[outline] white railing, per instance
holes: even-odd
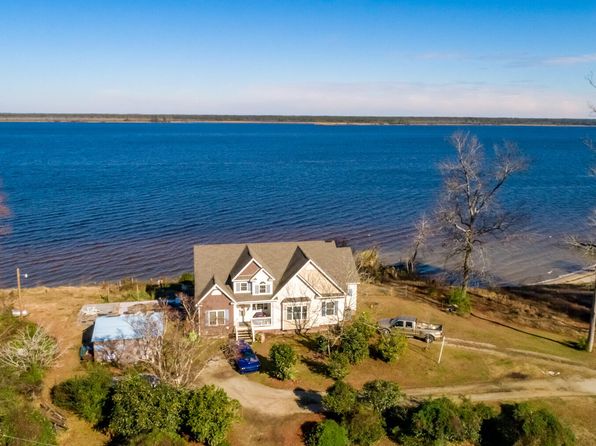
[[[272,324],[272,318],[270,317],[255,317],[251,319],[251,325],[256,327],[269,326]]]

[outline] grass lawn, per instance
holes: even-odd
[[[548,365],[541,360],[519,355],[491,354],[449,346],[444,349],[441,365],[437,363],[441,346],[440,341],[429,345],[417,340],[411,339],[405,355],[393,364],[370,358],[352,367],[346,381],[357,387],[372,379],[384,379],[396,381],[404,388],[428,387],[495,382],[506,379],[523,378],[542,378]],[[507,327],[499,321],[491,322],[473,317],[463,317],[443,311],[439,306],[420,299],[409,290],[407,298],[403,295],[405,288],[396,287],[366,285],[360,286],[359,301],[359,311],[367,311],[375,319],[402,314],[415,315],[421,319],[444,324],[448,344],[450,338],[459,338],[476,342],[493,344],[500,349],[508,348],[526,350],[548,355],[556,355],[592,367],[596,367],[596,355],[576,350],[564,344],[564,336],[511,325]],[[254,348],[264,364],[262,373],[253,374],[248,378],[276,388],[292,388],[299,387],[312,390],[324,390],[333,383],[325,374],[325,358],[308,349],[308,341],[314,334],[301,335],[267,336],[264,343],[255,343]],[[294,380],[283,382],[267,376],[267,358],[270,347],[274,342],[283,342],[292,345],[298,353],[300,360],[297,366]],[[576,374],[578,370],[573,370],[564,364],[557,364],[557,371]]]

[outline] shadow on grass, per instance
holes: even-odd
[[[260,372],[266,374],[271,377],[273,377],[271,373],[273,369],[272,363],[269,358],[258,353],[255,353],[261,364]]]
[[[297,335],[295,339],[297,343],[298,343],[307,349],[311,352],[316,353],[318,353],[318,346],[315,340],[315,337],[311,335],[303,334],[299,334],[301,335]]]
[[[312,390],[306,390],[300,387],[296,387],[293,391],[297,398],[297,404],[302,408],[307,409],[315,413],[320,413],[322,410],[322,395],[318,391]]]
[[[538,334],[516,327],[509,325],[505,323],[475,314],[473,312],[469,314],[475,318],[509,329],[517,332],[548,341],[567,347],[576,349],[576,341],[562,341],[551,338]]]
[[[328,369],[326,364],[322,361],[312,359],[302,355],[301,360],[308,368],[312,373],[314,373],[325,376],[329,376],[327,374]]]

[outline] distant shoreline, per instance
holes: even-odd
[[[455,117],[415,117],[411,116],[399,117],[364,116],[312,116],[298,115],[294,116],[278,115],[188,115],[166,114],[81,114],[77,113],[69,114],[55,113],[0,113],[0,122],[19,123],[51,122],[62,123],[203,123],[266,124],[297,124],[331,126],[413,126],[466,125],[489,126],[564,126],[589,127],[596,126],[596,119],[511,118]]]

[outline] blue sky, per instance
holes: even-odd
[[[68,2],[59,0],[38,2],[0,0],[0,112],[65,112],[394,115],[445,116],[591,117],[588,104],[596,101],[596,90],[590,87],[585,76],[596,69],[596,1],[359,1],[134,1]]]

